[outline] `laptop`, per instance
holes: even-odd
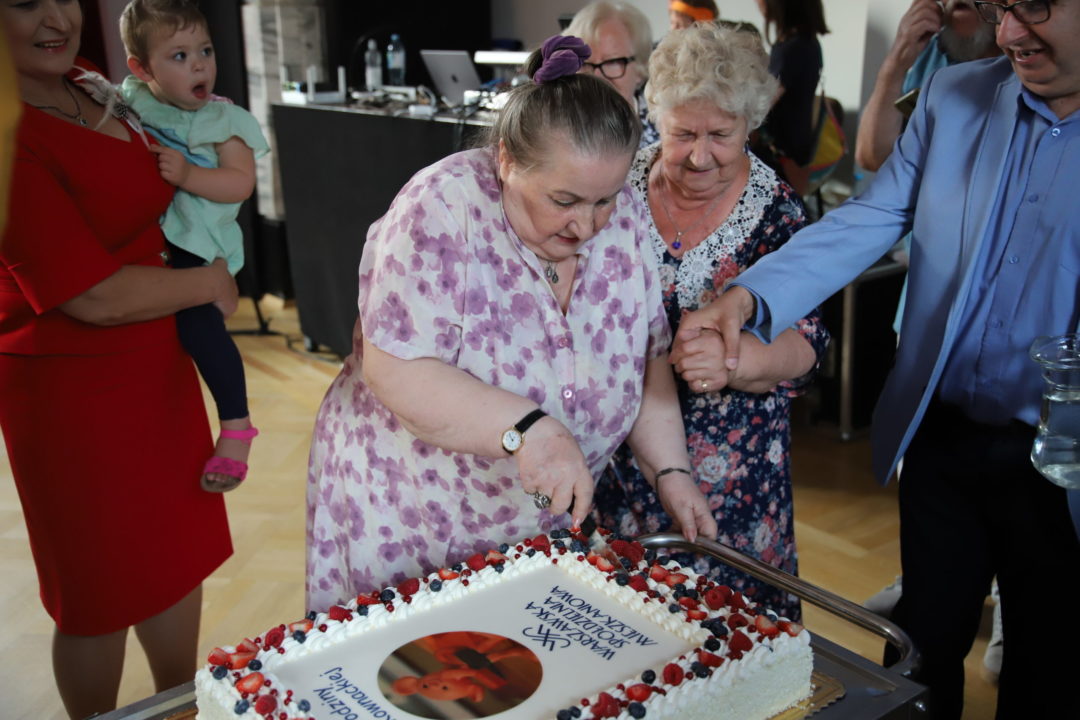
[[[463,102],[465,90],[479,90],[481,83],[474,64],[467,51],[461,50],[421,50],[420,54],[437,92],[450,107],[460,106]]]

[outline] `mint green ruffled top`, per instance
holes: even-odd
[[[183,110],[157,100],[144,82],[132,75],[126,78],[120,88],[124,100],[138,115],[143,126],[161,143],[182,152],[189,161],[202,167],[216,168],[220,163],[214,146],[236,136],[249,146],[257,158],[269,152],[269,146],[256,119],[245,109],[227,102],[211,101],[197,111]],[[178,188],[173,200],[162,219],[161,226],[167,241],[210,262],[218,257],[226,258],[230,272],[236,274],[244,264],[242,231],[236,220],[240,203],[217,203]]]

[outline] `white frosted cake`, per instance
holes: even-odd
[[[472,557],[465,563],[348,602],[234,645],[215,649],[195,678],[199,720],[388,719],[498,717],[502,720],[619,718],[764,720],[810,696],[812,661],[809,632],[745,600],[742,595],[644,550],[640,544],[596,535],[590,540],[558,531]]]

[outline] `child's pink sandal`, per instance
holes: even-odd
[[[248,463],[221,456],[213,456],[207,460],[204,467],[201,485],[207,492],[227,492],[234,489],[240,485],[246,477],[248,470]],[[250,446],[252,439],[259,434],[258,429],[253,426],[245,430],[235,430],[223,429],[219,432],[221,438],[241,440]],[[237,480],[234,484],[227,486],[207,483],[207,476],[214,473],[226,475]]]

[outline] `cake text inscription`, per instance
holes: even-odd
[[[548,624],[523,629],[523,635],[551,651],[567,647],[574,643],[578,643],[605,660],[614,659],[617,650],[629,645],[633,647],[655,645],[656,641],[633,627],[593,606],[587,601],[568,590],[555,585],[540,605],[530,601],[525,608],[532,615]]]

